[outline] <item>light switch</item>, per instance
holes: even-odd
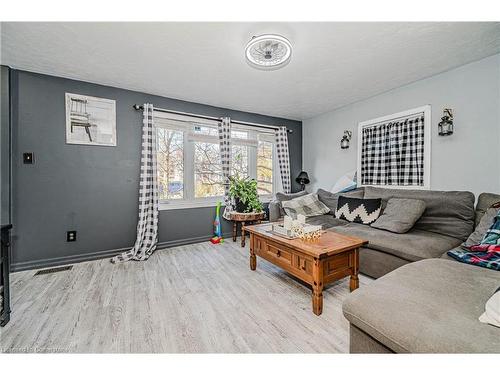
[[[23,163],[26,164],[34,164],[34,157],[33,153],[29,152],[30,153],[23,153]]]

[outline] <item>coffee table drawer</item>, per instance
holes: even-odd
[[[268,256],[276,258],[278,261],[291,265],[292,261],[292,253],[288,250],[276,245],[272,243],[267,243],[266,250]]]
[[[287,249],[280,245],[270,241],[265,241],[257,237],[255,240],[255,250],[257,254],[273,262],[277,262],[282,263],[288,265],[292,265],[292,254],[291,250]]]

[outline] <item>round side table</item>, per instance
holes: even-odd
[[[230,219],[233,223],[233,242],[235,242],[237,237],[238,225],[240,222],[241,226],[241,246],[244,247],[245,245],[245,226],[250,223],[254,223],[259,224],[265,217],[265,212],[257,213],[242,213],[234,212],[230,214]]]

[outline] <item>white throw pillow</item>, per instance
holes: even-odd
[[[353,190],[357,187],[356,178],[356,171],[353,171],[346,174],[339,178],[339,179],[332,188],[331,191],[333,193],[346,192],[352,190]]]
[[[485,308],[485,312],[478,319],[483,323],[485,323],[500,327],[500,287],[486,303]]]
[[[317,216],[326,214],[331,210],[319,200],[317,194],[312,194],[312,193],[291,200],[282,202],[283,209],[285,210],[286,214],[296,220],[298,214],[301,214],[307,217]]]

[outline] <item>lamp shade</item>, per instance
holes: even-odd
[[[296,180],[296,182],[302,185],[305,185],[310,183],[310,180],[308,175],[307,172],[303,171],[301,171],[297,177]]]

